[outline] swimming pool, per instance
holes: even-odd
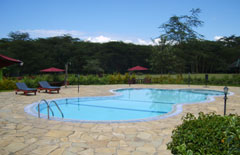
[[[85,97],[73,98],[55,99],[55,100],[64,114],[64,119],[60,118],[63,117],[54,104],[50,104],[51,108],[54,113],[54,117],[51,116],[51,119],[78,122],[93,122],[97,123],[106,122],[131,122],[152,120],[164,118],[172,116],[177,114],[181,112],[182,104],[189,104],[194,103],[205,102],[211,100],[213,96],[223,95],[223,92],[213,90],[191,89],[165,90],[167,89],[139,89],[132,88],[128,89],[122,89],[112,90],[115,94],[114,96],[96,97]],[[38,105],[37,107],[38,101],[26,107],[25,111],[37,117]],[[40,104],[41,117],[47,118],[47,108],[46,104]]]

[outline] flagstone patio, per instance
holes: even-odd
[[[171,117],[154,121],[130,123],[110,123],[106,124],[86,123],[78,123],[54,121],[54,120],[39,119],[24,112],[24,107],[34,102],[44,99],[48,99],[83,96],[101,96],[112,95],[108,90],[120,88],[129,88],[129,85],[112,85],[92,86],[80,86],[80,95],[77,91],[77,86],[70,86],[67,88],[62,88],[59,94],[37,93],[37,96],[31,95],[32,96],[17,95],[13,92],[0,92],[0,155],[11,154],[32,154],[44,155],[46,154],[57,155],[61,154],[66,155],[76,154],[89,155],[106,155],[110,154],[127,155],[161,154],[166,155],[172,153],[166,149],[166,145],[171,139],[171,133],[175,126],[181,124],[181,119],[185,114],[189,112],[197,114],[201,111],[205,113],[214,112],[223,115],[223,97],[216,97],[214,102],[207,103],[184,105],[182,114]],[[227,104],[227,113],[236,113],[240,114],[240,87],[229,87],[229,90],[235,94],[231,96],[230,95]],[[218,90],[222,90],[224,87],[210,86],[206,88],[202,86],[172,85],[132,85],[131,88],[156,88],[167,89],[190,88],[194,88]]]

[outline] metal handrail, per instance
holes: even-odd
[[[49,108],[50,110],[51,111],[53,116],[54,116],[53,110],[51,109],[48,103],[45,99],[42,99],[38,104],[38,116],[40,119],[40,105],[42,101],[45,101],[43,102],[47,104],[48,118],[49,120]]]
[[[49,106],[52,102],[55,103],[55,104],[62,116],[63,119],[64,117],[64,116],[56,101],[52,100],[51,100],[49,104]]]

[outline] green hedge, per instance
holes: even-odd
[[[240,116],[236,115],[222,116],[214,114],[215,113],[207,114],[199,113],[199,117],[196,117],[192,114],[188,113],[183,119],[183,123],[173,130],[172,135],[172,141],[167,144],[167,149],[171,150],[172,154],[190,155],[204,155],[202,154],[208,155],[212,154],[221,155],[240,155]]]
[[[16,89],[16,84],[14,84],[18,81],[14,80],[8,79],[4,79],[0,81],[0,90],[11,90]]]
[[[62,81],[64,80],[64,76],[50,75],[39,75],[37,76],[28,76],[16,78],[5,78],[1,81],[0,82],[0,90],[11,90],[16,89],[16,82],[22,82],[27,83],[25,84],[29,87],[36,88],[38,87],[38,82],[41,81],[46,81],[50,82],[57,81]]]
[[[130,75],[127,73],[123,75],[118,73],[114,73],[116,74],[107,74],[99,76],[97,75],[80,75],[79,77],[73,74],[69,74],[68,81],[70,85],[77,85],[79,80],[79,85],[89,85],[94,84],[94,85],[117,84],[128,84],[129,80],[129,79],[134,81],[134,79],[142,78],[145,84],[184,84],[205,85],[205,81],[204,77],[200,77],[196,76],[190,77],[190,82],[187,76],[182,76],[182,74],[176,75],[162,75],[156,76],[152,75],[138,76],[134,74]],[[38,82],[40,81],[57,82],[63,82],[64,80],[64,75],[56,75],[49,74],[45,75],[39,75],[32,77],[27,76],[20,79],[9,78],[4,80],[0,82],[0,90],[10,90],[15,89],[15,84],[18,80],[20,82],[24,82],[30,87],[38,87]],[[219,85],[236,86],[240,86],[240,74],[236,74],[231,76],[229,75],[222,76],[217,78],[214,76],[210,76],[208,81],[208,85]]]
[[[135,78],[135,74],[134,74],[130,76],[129,75],[127,72],[125,75],[117,74],[108,74],[100,76],[96,75],[89,75],[85,76],[81,75],[79,77],[75,75],[69,75],[69,76],[68,80],[70,85],[77,85],[79,80],[79,84],[84,85],[88,85],[93,84],[97,85],[112,84],[127,84],[128,82],[129,77],[130,79]]]

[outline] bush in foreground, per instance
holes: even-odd
[[[172,141],[167,144],[168,149],[174,154],[190,155],[194,154],[195,155],[210,154],[225,155],[229,154],[230,155],[240,155],[240,116],[236,115],[222,116],[214,114],[215,113],[207,114],[199,113],[198,119],[192,114],[188,113],[183,119],[183,123],[173,130]]]

